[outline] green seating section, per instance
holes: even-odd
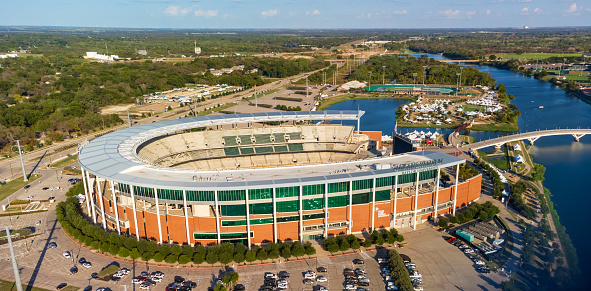
[[[299,132],[290,132],[292,133],[288,133],[290,141],[296,140],[300,140],[301,138],[301,133]]]
[[[251,137],[250,135],[240,135],[241,145],[248,145],[252,144]]]
[[[287,152],[288,150],[287,146],[283,145],[277,145],[275,146],[274,147],[274,151],[277,153],[283,152]]]
[[[254,154],[255,152],[254,153],[254,148],[250,147],[245,147],[240,149],[242,155],[250,154]]]
[[[269,146],[265,146],[261,147],[256,147],[255,149],[257,154],[269,153],[273,153],[273,147]]]
[[[235,156],[240,155],[240,151],[239,151],[238,147],[227,147],[223,149],[225,150],[224,151],[226,155],[227,156]]]
[[[271,143],[271,136],[267,134],[258,134],[254,136],[257,144],[266,144]]]
[[[236,140],[236,136],[225,136],[223,137],[225,144],[225,146],[236,146],[237,144]]]
[[[281,143],[285,142],[284,134],[282,133],[278,133],[274,134],[275,139],[275,143]]]
[[[299,143],[295,144],[288,144],[289,150],[289,151],[293,152],[298,151],[303,151],[303,144]]]

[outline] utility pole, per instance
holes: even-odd
[[[413,73],[413,92],[415,87],[416,81],[417,73]]]
[[[257,98],[256,83],[254,89],[255,103],[255,107],[258,107]]]
[[[309,92],[308,77],[306,77],[306,99],[308,96]]]
[[[129,113],[129,109],[127,109],[127,115],[128,123],[128,127],[131,127],[131,122]]]
[[[369,74],[368,87],[369,92],[371,92],[371,88],[370,90],[371,84],[371,77],[372,71],[369,71]]]
[[[10,233],[8,226],[6,226],[5,229],[6,230],[6,234],[9,246],[10,254],[12,262],[12,266],[14,274],[15,279],[15,283],[17,291],[23,291],[20,275],[19,269],[17,264]]]
[[[424,70],[423,77],[423,86],[425,86],[425,82],[426,70],[426,66],[423,66]]]
[[[383,66],[383,83],[385,86],[385,70],[386,66]]]
[[[461,88],[462,84],[462,76],[463,68],[465,67],[460,67],[460,78],[459,85]]]
[[[20,146],[20,140],[16,140],[21,163],[23,174],[23,181],[28,181],[28,178],[26,173],[22,156],[22,152]]]

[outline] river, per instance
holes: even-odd
[[[565,227],[577,251],[582,274],[591,273],[591,264],[587,264],[591,259],[591,248],[587,247],[587,242],[591,241],[591,229],[582,219],[588,210],[586,207],[591,204],[590,190],[586,187],[584,175],[591,164],[591,136],[586,136],[575,142],[572,136],[541,137],[530,150],[535,162],[544,165],[547,169],[544,184],[552,193],[552,200],[560,218],[560,222]],[[497,84],[504,83],[507,88],[507,93],[517,97],[511,102],[518,106],[522,114],[519,118],[520,131],[528,131],[551,128],[587,128],[591,127],[591,105],[574,96],[568,94],[556,86],[511,71],[476,65],[469,65],[489,74],[497,80]],[[385,134],[392,135],[396,117],[394,112],[400,105],[409,103],[409,101],[386,99],[345,101],[331,106],[330,110],[356,110],[358,107],[366,112],[361,121],[361,130],[380,130]],[[508,134],[497,132],[470,132],[466,134],[476,137],[476,141]],[[451,129],[439,129],[439,133],[451,133]],[[583,276],[587,282],[583,285],[591,285],[591,278]],[[398,128],[401,133],[414,129]],[[443,59],[441,55],[428,55],[437,59]],[[427,131],[434,131],[434,129],[416,129]]]

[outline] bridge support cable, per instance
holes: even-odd
[[[577,143],[578,141],[579,143],[580,138],[586,135],[587,134],[572,134],[572,135]]]

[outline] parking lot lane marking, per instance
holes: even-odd
[[[371,258],[369,254],[367,252],[364,252],[360,253],[360,256],[365,259],[369,259]]]

